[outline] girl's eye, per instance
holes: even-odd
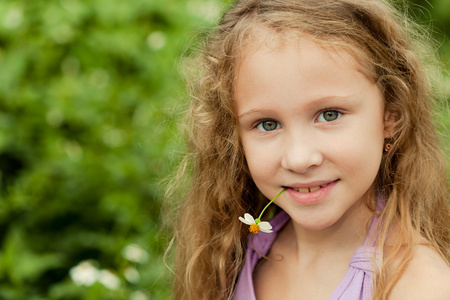
[[[328,110],[321,113],[320,114],[317,119],[320,122],[330,122],[335,120],[341,116],[341,113],[335,110]]]
[[[256,128],[261,131],[272,131],[281,127],[279,123],[275,121],[271,120],[267,120],[259,123]]]

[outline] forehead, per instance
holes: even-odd
[[[247,111],[252,111],[259,107],[268,107],[274,111],[282,109],[281,105],[290,112],[295,107],[304,109],[315,106],[316,103],[325,103],[325,99],[363,99],[369,94],[378,98],[380,90],[374,81],[369,79],[360,69],[359,65],[348,52],[341,50],[331,50],[307,38],[299,39],[268,44],[253,44],[248,46],[245,56],[243,56],[236,72],[234,95],[237,113],[241,115]]]
[[[235,71],[235,77],[239,73],[242,66],[249,58],[262,49],[276,50],[280,50],[289,45],[295,45],[299,51],[304,44],[308,44],[312,43],[322,49],[331,59],[345,62],[348,67],[354,68],[366,76],[371,82],[376,82],[376,77],[373,64],[370,62],[369,55],[354,43],[336,38],[328,40],[316,38],[309,34],[293,30],[276,31],[261,25],[252,29],[247,35],[247,37],[238,48],[240,49],[236,56]]]

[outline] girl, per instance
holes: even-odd
[[[180,210],[177,228],[175,299],[450,299],[448,191],[444,157],[439,147],[431,119],[432,97],[429,80],[415,52],[423,52],[410,33],[412,27],[383,0],[242,0],[232,5],[208,40],[203,53],[201,78],[194,84],[190,115],[191,123],[188,139],[189,153],[181,167],[182,175],[191,170],[190,190]],[[267,210],[262,219],[271,219],[273,233],[267,223],[254,224],[253,218],[279,191],[272,210]],[[253,233],[239,219],[250,225]]]

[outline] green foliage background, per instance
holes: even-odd
[[[0,6],[0,299],[170,299],[170,274],[162,259],[168,236],[160,228],[165,215],[161,212],[163,191],[159,183],[173,168],[175,154],[182,146],[177,127],[178,112],[182,111],[184,95],[183,82],[178,71],[179,60],[190,50],[186,46],[201,28],[213,26],[225,5],[224,1],[200,0],[44,0],[22,1],[2,0]],[[450,44],[444,32],[450,32],[450,1],[436,0],[426,4],[416,0],[423,8],[415,7],[411,12],[426,25],[433,20],[437,40],[443,41],[439,51],[445,64],[450,67]],[[70,270],[86,259],[98,270],[108,269],[119,278],[119,286],[112,289],[101,282],[85,285],[76,284],[70,277]],[[131,260],[123,251],[131,244],[141,250],[141,259]],[[450,127],[447,111],[440,114],[446,133]],[[447,90],[445,95],[450,96],[450,78],[444,74]],[[135,276],[126,275],[131,270]]]

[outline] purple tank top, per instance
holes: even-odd
[[[343,299],[348,300],[367,300],[371,299],[372,293],[372,280],[374,273],[373,266],[375,251],[375,247],[368,242],[367,236],[364,244],[357,249],[350,260],[349,268],[346,274],[332,294],[328,299],[331,300]],[[238,279],[235,294],[233,300],[256,300],[253,283],[252,273],[261,256],[258,252],[264,255],[268,253],[276,237],[277,233],[290,219],[288,214],[282,211],[273,218],[270,222],[273,227],[273,233],[263,233],[251,236],[253,241],[249,240],[245,262]],[[378,218],[376,213],[372,220],[369,232],[372,232],[374,226]],[[382,204],[380,208],[380,201],[378,201],[378,209],[382,208]]]

